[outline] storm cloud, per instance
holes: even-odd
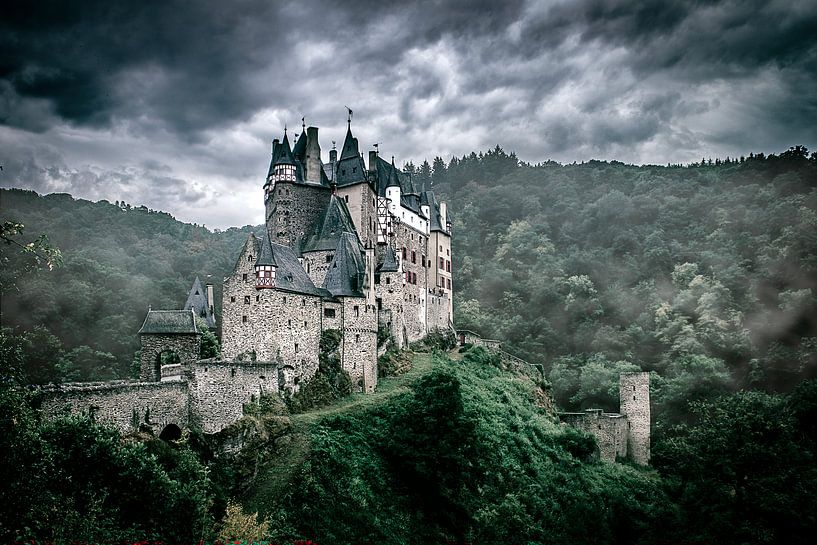
[[[111,2],[3,2],[0,20],[0,184],[148,205],[215,228],[261,222],[260,182],[266,170],[270,140],[280,135],[285,124],[299,133],[301,117],[320,128],[323,149],[343,138],[346,105],[355,111],[353,126],[364,150],[379,141],[381,151],[402,161],[452,157],[498,145],[528,161],[610,159],[639,163],[687,162],[709,157],[780,151],[797,144],[817,146],[817,5],[810,1],[719,1],[673,2],[612,0],[473,2],[296,2]]]

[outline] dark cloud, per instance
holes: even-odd
[[[817,147],[817,7],[812,0],[724,0],[672,2],[654,0],[438,1],[405,2],[304,0],[290,3],[263,0],[130,2],[45,0],[38,2],[6,1],[0,11],[0,134],[0,160],[14,141],[32,163],[16,172],[50,172],[49,183],[88,192],[93,183],[109,190],[129,178],[134,202],[165,196],[167,209],[186,209],[198,194],[184,195],[180,180],[204,194],[198,202],[231,198],[237,211],[254,191],[265,169],[271,137],[279,136],[285,122],[298,133],[300,116],[320,127],[323,149],[342,139],[345,128],[344,104],[355,109],[355,131],[364,149],[376,142],[399,161],[458,155],[498,144],[530,161],[602,158],[638,162],[683,162],[716,155],[779,151],[797,143]],[[58,149],[62,164],[52,155],[31,150]],[[233,223],[259,223],[255,217]],[[227,219],[228,206],[217,212]]]

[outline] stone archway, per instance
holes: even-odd
[[[178,425],[174,423],[170,423],[165,426],[160,433],[159,438],[165,441],[176,441],[180,439],[182,435],[182,430]]]
[[[191,311],[149,310],[144,323],[139,332],[141,348],[140,365],[140,377],[141,381],[158,382],[163,378],[163,367],[168,368],[169,362],[163,363],[161,359],[164,353],[174,353],[178,359],[172,374],[176,376],[182,376],[199,357],[201,333],[197,330],[195,322],[195,314]]]

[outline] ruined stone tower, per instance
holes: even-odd
[[[651,420],[650,401],[650,381],[648,372],[621,373],[619,386],[620,402],[620,413],[627,417],[628,426],[627,435],[627,448],[628,454],[633,461],[643,465],[648,464],[650,459],[650,424]]]

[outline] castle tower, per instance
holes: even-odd
[[[644,465],[649,464],[650,454],[650,421],[651,423],[649,376],[648,372],[621,373],[619,386],[620,400],[620,413],[626,416],[628,421],[627,440],[627,449],[629,457],[637,463]]]
[[[320,165],[320,151],[317,141],[317,129],[300,138],[296,146],[298,157],[310,155],[309,163],[314,167],[310,178],[317,178],[318,184],[304,179],[305,166],[296,157],[290,147],[286,131],[280,144],[274,141],[270,170],[264,185],[267,229],[272,242],[290,247],[299,256],[307,231],[320,217],[327,204],[330,193],[328,185],[323,184],[324,177]]]

